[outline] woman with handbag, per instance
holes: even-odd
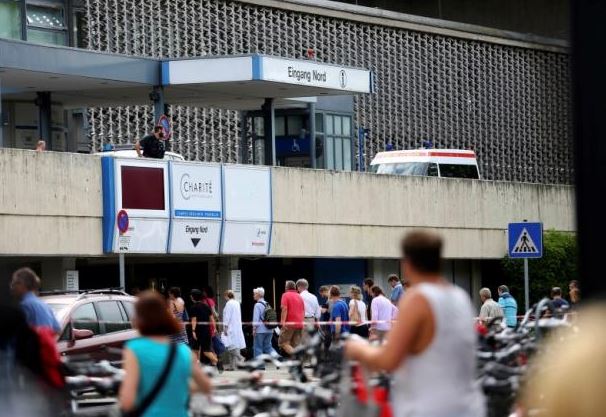
[[[362,292],[359,286],[353,285],[350,289],[350,293],[351,299],[349,303],[349,317],[351,322],[356,322],[357,324],[351,326],[350,333],[358,335],[364,338],[369,338],[369,330],[368,325],[365,321],[367,316],[367,307],[362,298]]]
[[[119,392],[119,405],[123,415],[130,417],[188,417],[189,382],[191,379],[202,392],[209,393],[211,388],[210,380],[203,373],[190,349],[186,345],[172,343],[170,337],[180,331],[179,324],[167,308],[166,300],[158,293],[147,291],[140,295],[135,307],[135,317],[132,325],[138,330],[142,337],[128,341],[123,352],[123,368],[126,373]]]
[[[180,343],[190,345],[185,327],[185,323],[189,321],[189,317],[185,308],[185,303],[181,296],[181,290],[177,287],[173,287],[169,289],[169,296],[168,301],[169,311],[173,314],[181,329],[177,334],[171,336],[171,340],[175,343]]]

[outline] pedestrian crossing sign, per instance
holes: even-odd
[[[542,223],[536,222],[534,223],[525,222],[521,223],[510,223],[508,226],[508,238],[509,258],[541,258],[543,253],[543,232]]]

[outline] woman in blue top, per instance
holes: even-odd
[[[138,329],[142,337],[127,342],[123,354],[123,367],[125,371],[125,377],[120,388],[119,399],[120,408],[127,413],[136,409],[158,381],[166,365],[169,355],[171,342],[170,337],[180,331],[179,323],[169,311],[165,299],[157,293],[149,291],[141,294],[135,306],[134,327]],[[172,366],[163,386],[141,417],[188,417],[189,380],[193,380],[200,390],[206,393],[210,392],[210,381],[203,373],[189,347],[183,344],[177,344]]]

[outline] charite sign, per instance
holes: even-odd
[[[222,221],[221,165],[181,162],[173,161],[171,165],[171,218],[172,218],[168,252],[173,253],[214,254],[219,252]]]

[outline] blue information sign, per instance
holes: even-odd
[[[508,249],[510,258],[541,258],[543,254],[543,228],[542,223],[538,222],[533,223],[525,222],[520,223],[510,223],[508,226]]]

